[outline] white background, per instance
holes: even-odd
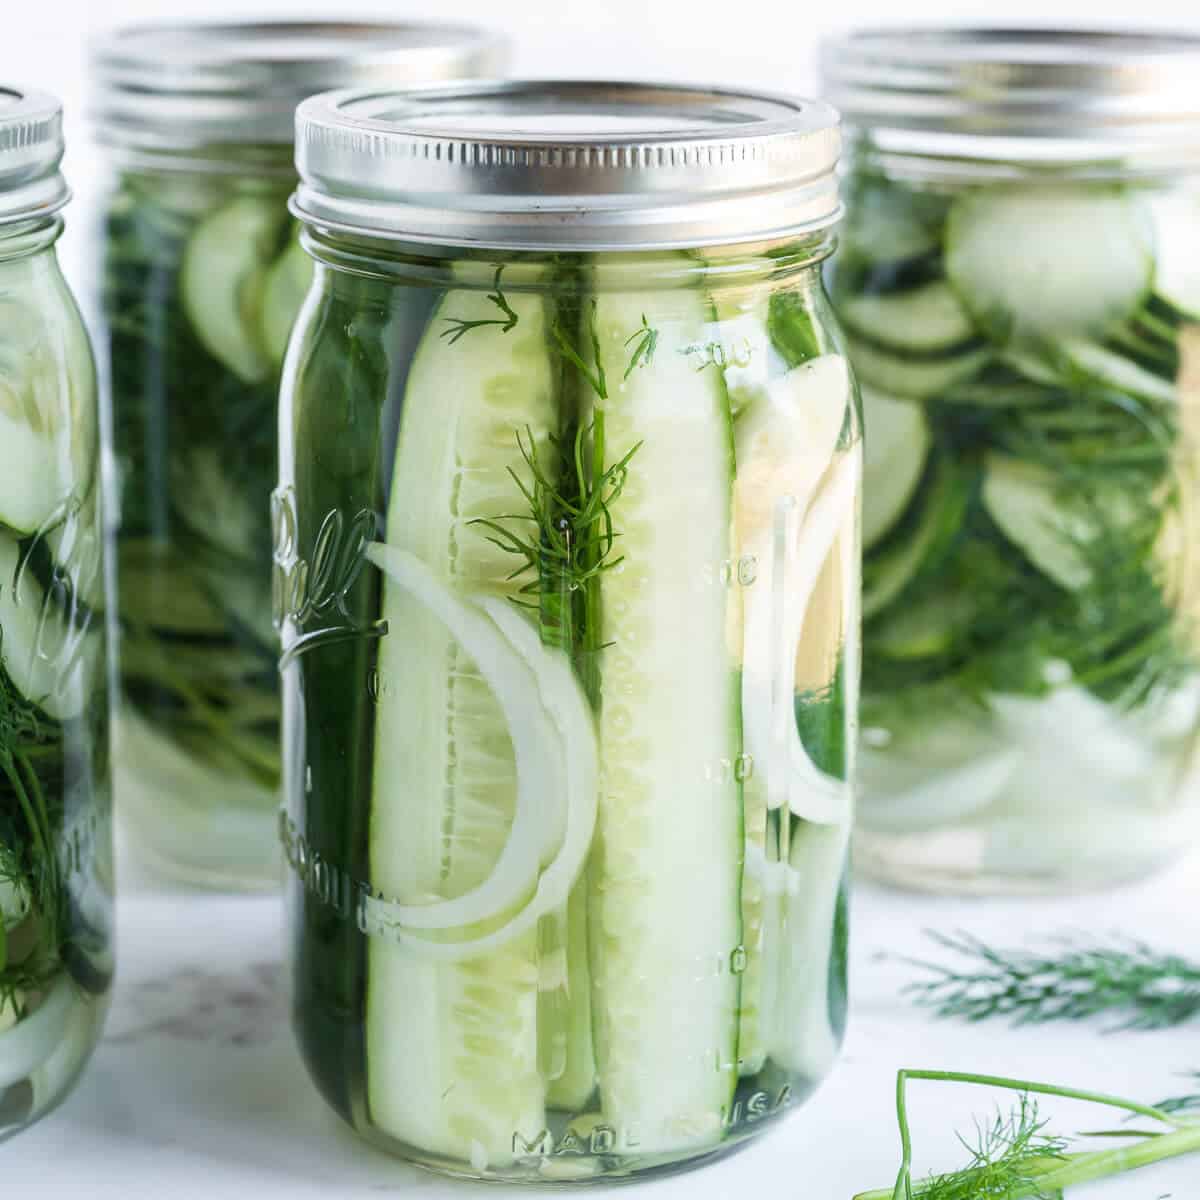
[[[173,897],[134,886],[122,900],[123,972],[109,1037],[79,1090],[57,1116],[0,1150],[1,1195],[87,1195],[124,1200],[205,1197],[354,1197],[393,1192],[425,1199],[495,1194],[430,1180],[377,1157],[342,1134],[303,1079],[286,1031],[284,1005],[254,966],[277,963],[283,951],[274,903]],[[1097,925],[1143,935],[1197,957],[1196,863],[1151,887],[1092,900],[1038,904],[939,903],[863,890],[856,905],[854,1017],[845,1061],[812,1107],[764,1145],[709,1171],[638,1191],[665,1200],[729,1200],[737,1194],[792,1200],[845,1200],[857,1188],[886,1185],[897,1155],[889,1095],[895,1067],[919,1065],[1020,1073],[1153,1098],[1184,1086],[1172,1073],[1200,1065],[1200,1037],[1195,1028],[1160,1034],[1103,1038],[1088,1028],[1015,1032],[941,1025],[909,1010],[874,956],[882,948],[920,952],[919,927],[966,927],[1010,945],[1036,930]],[[132,20],[278,16],[437,18],[479,21],[506,29],[513,38],[514,70],[525,74],[639,76],[811,91],[816,40],[832,29],[893,19],[921,22],[995,20],[996,0],[801,3],[796,0],[453,0],[434,6],[363,1],[347,9],[275,0],[0,0],[0,79],[54,91],[68,104],[69,175],[77,193],[64,258],[79,287],[85,287],[87,214],[101,185],[98,161],[88,143],[84,63],[86,35]],[[1003,6],[1005,23],[1200,25],[1194,3],[1148,0],[1106,8],[1088,0],[1020,0]],[[1122,1179],[1085,1195],[1100,1200],[1195,1200],[1200,1194],[1200,1164],[1182,1164],[1146,1177]],[[955,1160],[948,1134],[981,1100],[924,1093],[917,1133],[924,1152],[945,1166]],[[261,992],[258,1016],[265,1022],[242,1055],[237,1003],[247,981]],[[167,993],[161,1017],[141,1011],[172,979],[185,993],[195,978],[223,981],[210,1006],[191,995]]]

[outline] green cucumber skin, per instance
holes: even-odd
[[[395,397],[402,395],[408,356],[389,354],[389,347],[415,344],[428,320],[434,299],[420,291],[395,292],[369,280],[341,279],[333,293],[325,292],[307,317],[290,400],[285,394],[282,414],[293,413],[294,424],[280,428],[282,445],[326,447],[320,459],[296,455],[290,483],[294,490],[298,546],[312,548],[327,514],[385,511],[383,458],[374,451],[380,431],[399,422]],[[305,715],[302,759],[283,802],[307,846],[355,880],[369,879],[367,838],[369,809],[361,800],[370,793],[374,756],[374,705],[367,688],[378,658],[378,641],[360,638],[313,648],[283,674],[288,706]],[[365,1072],[366,946],[354,913],[329,906],[303,887],[292,870],[288,877],[289,902],[294,913],[293,1021],[308,1069],[327,1101],[353,1126],[366,1123]],[[362,570],[346,599],[345,622],[364,628],[377,618],[381,602],[378,573]],[[302,785],[306,770],[311,773],[311,804]],[[327,403],[336,394],[353,402],[344,407]]]

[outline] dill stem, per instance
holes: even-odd
[[[897,1072],[896,1105],[902,1155],[900,1172],[893,1188],[859,1193],[853,1200],[911,1200],[914,1194],[911,1177],[912,1143],[907,1113],[906,1085],[910,1080],[972,1084],[1081,1101],[1119,1109],[1154,1120],[1169,1127],[1171,1132],[1146,1137],[1142,1142],[1112,1150],[1093,1151],[1067,1156],[1066,1160],[1056,1160],[1051,1168],[1036,1171],[1038,1176],[1008,1193],[1005,1200],[1031,1200],[1073,1185],[1092,1181],[1184,1154],[1200,1151],[1200,1123],[1180,1125],[1172,1116],[1155,1107],[1108,1094],[1007,1077],[962,1072],[906,1069]]]
[[[42,860],[48,864],[53,856],[47,840],[48,831],[44,831],[38,814],[24,785],[16,756],[6,752],[0,760],[3,764],[3,770],[13,788],[31,834],[35,849]]]
[[[599,701],[599,665],[597,658],[602,645],[601,576],[594,574],[584,582],[583,615],[583,679],[585,690],[595,708]],[[605,397],[598,397],[599,402],[592,407],[592,459],[591,464],[592,486],[594,490],[603,489],[605,470],[605,415],[602,407]],[[600,549],[589,536],[585,565],[589,572],[600,562]]]
[[[1137,1143],[1109,1150],[1087,1152],[1077,1155],[1039,1178],[1038,1186],[1050,1191],[1093,1181],[1189,1153],[1200,1152],[1200,1124],[1175,1129],[1173,1132],[1148,1137]],[[1041,1195],[1031,1187],[1014,1192],[1012,1200]]]

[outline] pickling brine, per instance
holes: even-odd
[[[99,131],[115,161],[103,222],[102,360],[113,407],[120,697],[115,743],[119,808],[134,845],[157,869],[204,885],[253,888],[278,886],[280,865],[275,829],[280,783],[278,645],[271,615],[271,539],[268,514],[276,473],[277,394],[285,347],[312,270],[286,206],[295,181],[291,142],[293,107],[314,89],[396,76],[415,83],[486,70],[498,50],[496,40],[469,29],[382,23],[260,24],[131,28],[101,40],[94,55]]]
[[[68,192],[57,169],[62,150],[59,104],[49,97],[0,89],[0,319],[0,1142],[45,1114],[66,1096],[99,1038],[112,976],[110,803],[105,642],[104,562],[99,474],[99,420],[92,355],[83,325],[54,253]]]
[[[285,847],[292,871],[297,1029],[312,1076],[353,1127],[390,1150],[455,1174],[550,1181],[623,1175],[697,1158],[742,1140],[804,1100],[831,1068],[845,1017],[845,879],[857,680],[859,431],[853,383],[836,341],[817,268],[832,246],[827,231],[756,245],[620,253],[522,250],[438,254],[416,241],[337,234],[312,220],[304,238],[318,264],[284,377],[280,485],[274,500],[276,611],[283,627]]]
[[[862,390],[868,450],[864,489],[864,685],[859,854],[865,867],[897,882],[924,887],[1021,890],[1104,884],[1160,865],[1200,839],[1200,641],[1197,636],[1196,411],[1200,340],[1200,188],[1191,151],[1154,122],[1174,104],[1174,93],[1154,88],[1155,72],[1179,69],[1196,46],[1169,46],[1152,36],[931,33],[902,45],[866,35],[830,45],[831,85],[849,88],[867,59],[945,66],[947,102],[988,109],[976,127],[927,128],[924,92],[876,114],[872,91],[846,97],[864,107],[851,158],[844,235],[830,283]],[[1144,66],[1137,113],[1078,104],[1072,114],[1044,113],[1046,128],[1013,117],[1031,88],[1061,86],[1077,98],[1125,77],[1130,62]],[[969,95],[967,76],[1017,62],[1012,93]],[[1149,125],[1134,142],[1127,123],[1137,118]]]

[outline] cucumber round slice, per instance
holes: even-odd
[[[852,179],[848,216],[841,233],[842,248],[846,256],[876,263],[897,263],[922,257],[938,250],[946,203],[941,197],[930,192],[909,190],[875,175],[861,175]]]
[[[858,757],[862,820],[873,831],[903,833],[937,828],[964,820],[995,802],[1005,791],[1022,763],[1025,751],[1001,735],[989,713],[981,711],[976,715],[942,714],[937,721],[904,721],[884,747],[873,746],[871,736],[865,738]]]
[[[96,672],[100,667],[98,635],[84,626],[74,626],[53,597],[45,592],[28,568],[16,543],[0,534],[0,664],[23,697],[59,722],[76,716],[83,707]]]
[[[1092,342],[1079,339],[1069,339],[1057,347],[1064,361],[1071,370],[1116,391],[1164,406],[1174,406],[1178,401],[1178,394],[1174,385],[1128,359]]]
[[[898,353],[927,353],[951,350],[972,339],[975,331],[969,316],[953,290],[945,281],[938,280],[913,289],[895,293],[848,295],[838,301],[838,312],[846,326],[859,335]]]
[[[862,524],[863,550],[869,549],[891,529],[904,513],[922,477],[932,440],[924,410],[917,402],[893,397],[868,386],[862,386],[864,432],[864,486]]]
[[[80,1002],[73,983],[64,973],[57,980],[31,1014],[0,1034],[0,1093],[34,1075],[56,1052],[70,1027],[72,1016]]]
[[[994,522],[1039,570],[1066,590],[1079,590],[1091,582],[1094,574],[1080,547],[1096,533],[1094,522],[1086,515],[1075,510],[1058,495],[1054,476],[1037,466],[1005,455],[989,454],[986,459],[982,496],[984,506]]]
[[[1135,192],[1117,186],[1082,184],[1033,184],[1008,187],[991,186],[963,194],[953,202],[947,221],[945,259],[947,277],[978,326],[996,340],[1053,339],[1068,336],[1101,337],[1130,317],[1148,296],[1154,273],[1153,229],[1146,206]]]
[[[927,399],[935,397],[975,377],[992,359],[992,351],[985,347],[967,347],[946,355],[923,357],[907,357],[876,347],[860,338],[847,335],[847,342],[851,361],[856,374],[860,380],[885,392],[912,399]]]
[[[958,535],[965,515],[970,494],[969,480],[947,460],[943,458],[936,462],[930,482],[923,489],[915,525],[906,530],[904,537],[895,539],[868,558],[863,568],[863,618],[868,619],[887,609],[907,588],[927,565],[942,556]]]
[[[52,518],[70,490],[73,476],[68,380],[56,354],[52,332],[29,305],[14,297],[5,299],[0,285],[0,523],[19,533],[32,533]]]
[[[938,657],[951,649],[956,639],[969,622],[972,611],[971,597],[960,591],[948,591],[944,594],[924,599],[919,605],[896,611],[874,626],[871,645],[874,652],[882,657],[904,662]]]
[[[314,267],[313,259],[294,237],[283,252],[267,271],[261,295],[260,330],[261,345],[268,359],[277,367],[282,366],[292,328],[312,280]]]
[[[278,248],[281,229],[288,217],[273,196],[237,196],[199,223],[190,236],[184,253],[180,278],[181,299],[186,316],[201,343],[215,358],[246,383],[262,382],[271,374],[272,364],[259,343],[260,311],[266,274]]]

